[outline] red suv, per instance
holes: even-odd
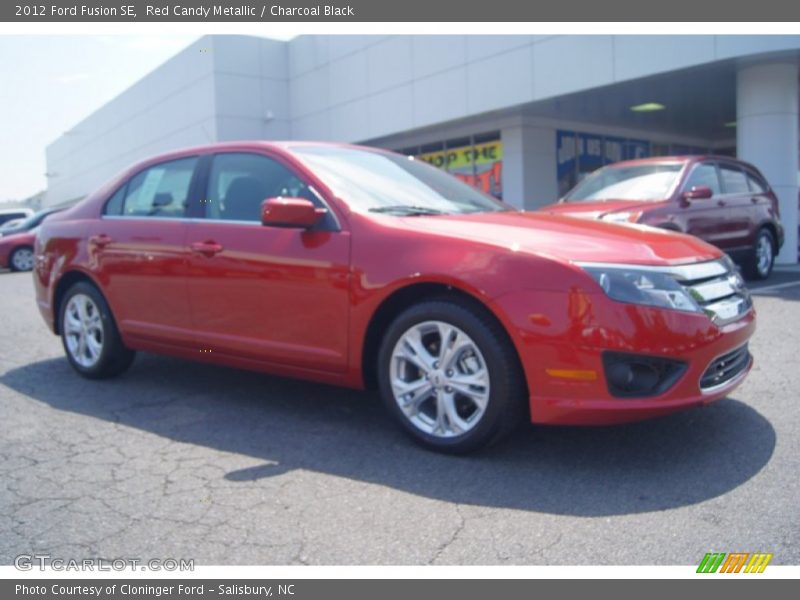
[[[720,248],[743,266],[746,276],[753,279],[764,279],[771,273],[775,257],[783,243],[783,228],[780,222],[778,200],[764,177],[753,165],[726,157],[708,156],[662,157],[616,163],[595,171],[569,192],[557,203],[540,209],[548,212],[622,223],[639,223],[694,235]]]
[[[80,374],[92,379],[120,374],[130,366],[137,349],[358,388],[377,386],[389,412],[414,439],[435,449],[460,453],[497,440],[519,423],[600,424],[635,420],[708,403],[727,394],[743,380],[752,364],[747,343],[756,325],[750,297],[731,261],[716,248],[692,237],[655,230],[516,210],[421,161],[370,148],[314,143],[241,142],[196,148],[157,157],[134,166],[76,206],[45,220],[37,237],[34,278],[39,309],[53,332],[61,336],[69,363]]]

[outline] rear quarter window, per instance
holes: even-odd
[[[114,216],[122,214],[124,200],[126,187],[124,184],[121,188],[116,191],[106,203],[104,211],[104,215],[112,215]]]

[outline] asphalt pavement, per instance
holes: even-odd
[[[59,558],[184,558],[199,564],[697,564],[706,552],[773,552],[773,564],[800,564],[800,292],[800,272],[792,269],[757,287],[758,330],[750,346],[757,362],[748,380],[729,397],[710,406],[643,423],[601,428],[522,427],[508,442],[467,458],[443,456],[417,448],[385,416],[376,395],[140,353],[132,369],[118,379],[93,383],[78,377],[67,364],[59,340],[47,330],[35,307],[30,274],[0,273],[0,564],[11,564],[18,554],[46,553]]]

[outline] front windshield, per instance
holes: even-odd
[[[509,209],[498,201],[450,175],[423,162],[397,154],[351,148],[327,146],[298,146],[291,149],[293,153],[310,167],[333,192],[344,200],[355,210],[401,215],[456,214],[505,211]]]
[[[594,172],[575,187],[563,199],[568,202],[607,200],[662,200],[668,197],[678,178],[683,165],[679,163],[663,163],[612,167],[606,167]]]

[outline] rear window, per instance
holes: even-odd
[[[183,217],[186,212],[189,189],[197,160],[196,156],[162,163],[147,168],[133,176],[126,185],[115,193],[106,204],[105,214],[138,217]]]
[[[747,180],[744,173],[740,168],[730,165],[720,165],[720,171],[724,192],[727,194],[745,194],[750,192]]]

